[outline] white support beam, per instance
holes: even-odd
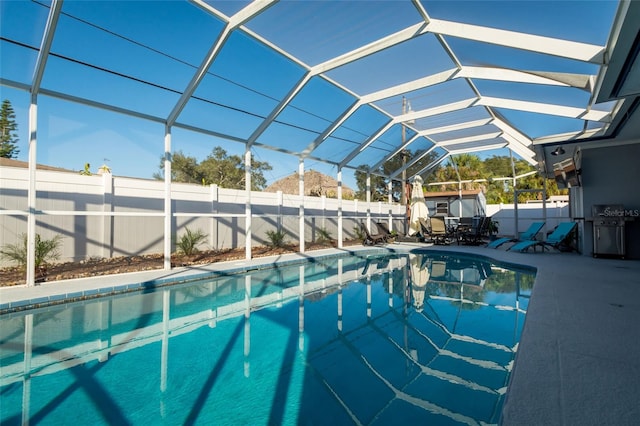
[[[546,136],[537,138],[533,140],[533,145],[541,145],[553,143],[556,143],[595,137],[604,135],[604,134],[608,126],[604,126],[599,128],[559,134]]]
[[[263,121],[247,140],[248,145],[250,146],[254,145],[257,139],[286,107],[291,101],[302,89],[312,76],[308,73],[305,73],[291,89],[287,94]]]
[[[365,142],[355,149],[344,158],[339,164],[340,168],[344,167],[350,161],[363,151],[370,145],[378,138],[388,130],[395,124],[393,121],[389,121],[384,125],[375,133],[370,136]]]
[[[27,247],[26,280],[26,286],[35,286],[35,255],[36,245],[35,241],[36,237],[36,189],[37,176],[36,178],[37,150],[37,97],[35,94],[31,96],[31,102],[29,108],[29,140],[28,159],[29,181],[27,196],[28,213],[27,222]]]
[[[403,151],[421,136],[416,134],[413,136],[398,148],[386,156],[377,163],[371,167],[370,171],[376,171],[380,167],[387,161],[394,157]]]
[[[27,233],[26,286],[35,286],[36,270],[36,221],[35,216],[36,210],[37,154],[37,131],[38,113],[37,101],[42,79],[62,6],[62,1],[54,0],[50,9],[33,73],[30,91],[30,102],[28,120],[29,134],[28,159],[29,182],[27,196],[28,213],[27,222]]]
[[[442,83],[453,79],[458,71],[457,69],[450,69],[418,79],[391,87],[362,96],[360,100],[364,103],[369,103],[421,89]]]
[[[366,222],[367,230],[368,228],[370,233],[371,231],[371,173],[367,171],[366,176],[366,205],[367,203],[366,212]]]
[[[171,127],[167,124],[165,127],[164,146],[164,205],[163,260],[163,267],[166,271],[171,269],[171,254],[172,224],[173,213],[172,208],[172,143]]]
[[[252,212],[251,187],[252,183],[251,178],[252,163],[250,146],[249,148],[248,143],[245,147],[244,161],[245,173],[245,258],[249,261],[252,257]]]
[[[480,79],[557,86],[578,88],[584,90],[589,90],[592,76],[580,74],[558,73],[534,71],[524,71],[504,68],[488,67],[460,66],[460,68],[454,68],[404,83],[362,96],[360,100],[361,103],[371,103],[394,96],[400,95],[456,79],[460,78],[469,79]]]
[[[201,82],[232,32],[235,29],[263,11],[275,4],[276,0],[262,0],[252,2],[229,19],[225,27],[219,34],[203,61],[182,94],[180,98],[174,106],[167,119],[167,125],[172,126]],[[208,4],[201,1],[195,1],[200,6],[207,10],[213,9]],[[219,17],[218,12],[214,12]]]
[[[480,127],[490,124],[495,119],[489,116],[488,118],[477,120],[460,123],[451,125],[432,128],[421,130],[418,135],[425,136],[432,135],[454,131],[458,130],[462,130],[471,128]]]
[[[63,2],[62,0],[53,0],[48,16],[41,43],[32,78],[31,91],[32,95],[38,93],[40,88],[42,78],[53,40]]]
[[[479,152],[488,150],[501,149],[507,147],[507,142],[503,141],[503,142],[485,145],[475,146],[466,148],[462,148],[456,149],[455,146],[450,147],[450,155],[455,155],[465,153],[475,152]]]
[[[497,132],[493,132],[484,134],[465,137],[440,141],[437,142],[438,145],[443,147],[453,145],[466,143],[479,141],[492,140],[501,136],[503,131],[499,131]]]
[[[597,64],[605,64],[604,54],[605,49],[601,46],[536,35],[481,26],[435,19],[431,19],[426,30],[432,33],[450,36],[524,50]]]
[[[412,0],[413,5],[417,9],[423,20],[427,23],[431,20],[427,12],[422,4],[420,0]]]
[[[301,157],[305,158],[318,147],[321,143],[325,141],[327,137],[342,125],[363,103],[359,101],[357,101],[348,108],[328,127],[312,142],[301,152]]]
[[[481,97],[477,104],[490,107],[510,109],[536,113],[566,117],[592,121],[609,122],[611,118],[610,113],[606,111],[592,110],[586,110],[582,108],[534,102],[491,97]]]
[[[532,150],[532,140],[527,136],[506,122],[501,119],[496,118],[493,123],[493,124],[505,133],[503,136],[510,144],[510,146],[517,145],[527,151],[531,156],[535,155]],[[522,151],[518,151],[519,156]]]
[[[522,146],[519,142],[513,140],[513,137],[510,135],[505,133],[502,137],[509,143],[508,148],[514,152],[524,160],[530,164],[536,166],[537,162],[535,158],[535,153],[531,148]]]
[[[435,107],[417,111],[414,111],[394,117],[393,122],[396,123],[400,123],[413,121],[419,119],[464,109],[469,108],[478,104],[479,98],[471,98],[464,100],[455,102]]]
[[[394,179],[404,171],[407,170],[434,150],[438,147],[438,146],[434,144],[434,145],[427,150],[426,150],[421,154],[418,156],[414,157],[411,161],[404,165],[400,168],[393,172],[389,177],[390,179]]]
[[[425,171],[429,170],[434,167],[441,163],[443,161],[450,156],[450,152],[446,152],[445,154],[432,162],[417,172],[414,176],[417,175],[422,175]],[[411,177],[408,178],[412,178],[412,175]]]
[[[170,127],[173,125],[202,80],[229,37],[233,28],[227,25],[220,33],[201,64],[177,102],[168,116],[167,123]]]
[[[242,25],[261,13],[275,4],[279,0],[262,0],[251,2],[246,6],[230,18],[229,24],[232,28],[236,28]]]
[[[358,48],[313,67],[311,71],[313,75],[324,73],[336,68],[378,52],[411,39],[426,32],[426,24],[419,23],[402,30],[383,38]]]
[[[299,205],[299,247],[300,253],[305,253],[305,213],[304,198],[305,194],[304,177],[304,160],[300,158],[298,171],[299,187],[299,194],[300,198]]]
[[[487,67],[463,66],[455,78],[464,78],[490,80],[555,86],[572,87],[588,90],[591,76],[587,75],[562,73],[550,73],[531,71],[525,71],[503,68]]]
[[[495,119],[494,124],[503,131],[502,138],[508,142],[508,147],[531,165],[536,165],[535,157],[535,153],[533,150],[533,144],[530,138],[520,132],[509,124],[500,119]]]

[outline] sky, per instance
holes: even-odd
[[[65,1],[43,80],[42,87],[159,117],[168,116],[222,28],[221,21],[186,2],[123,1],[117,2]],[[158,171],[164,148],[164,125],[42,95],[38,96],[37,162],[79,171],[89,162],[93,172],[103,163],[112,168],[114,175],[149,178]],[[240,33],[233,33],[177,121],[242,140],[248,138],[303,74],[304,66]],[[319,78],[312,79],[256,142],[298,152],[305,148],[360,95],[452,68],[452,62],[445,53],[434,48],[437,39],[429,35],[326,73],[332,80],[352,90],[352,94]],[[409,1],[280,1],[246,26],[310,67],[421,21]],[[618,3],[611,1],[489,1],[424,1],[425,8],[431,17],[605,45]],[[0,61],[2,78],[29,85],[37,52],[29,47],[39,47],[48,10],[40,2],[0,0]],[[488,65],[592,74],[598,71],[593,65],[458,39],[447,38],[463,65]],[[315,151],[337,161],[350,153],[387,119],[372,108],[355,115]],[[542,97],[546,102],[582,106],[588,99],[588,92],[482,80],[477,89],[489,96],[515,96],[525,101]],[[173,127],[171,148],[202,160],[218,145],[230,154],[243,155],[244,144],[206,134]],[[581,120],[544,117],[516,111],[500,111],[532,138],[581,128]],[[408,94],[413,110],[472,97],[469,86],[453,82]],[[19,129],[19,160],[28,159],[28,121],[29,93],[0,85],[0,97],[12,101]],[[271,163],[274,169],[265,173],[268,184],[297,171],[299,160],[294,156],[253,146],[253,158]],[[398,144],[399,130],[380,136],[371,155],[357,155],[349,165],[368,165]],[[245,5],[244,1],[207,2],[230,16]],[[304,167],[335,176],[337,167],[309,158]],[[401,112],[401,100],[396,97],[376,103],[394,116]],[[354,173],[346,167],[343,171],[345,184],[355,189]],[[507,149],[482,155],[508,155]]]

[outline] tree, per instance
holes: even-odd
[[[17,124],[15,120],[15,113],[9,100],[5,99],[2,103],[0,111],[0,157],[7,158],[16,158],[19,153],[18,145]]]
[[[494,156],[484,160],[485,175],[489,181],[487,187],[486,201],[491,204],[506,203],[513,203],[514,199],[512,181],[494,181],[493,178],[500,177],[513,177],[513,170],[511,164],[511,158],[507,156]],[[517,179],[517,185],[516,189],[539,189],[543,188],[545,178],[536,174]],[[535,170],[536,169],[524,160],[519,159],[514,161],[515,175],[519,176]],[[547,191],[547,196],[562,194],[566,194],[567,190],[559,190],[554,179],[546,179]],[[530,200],[538,199],[543,195],[539,192],[528,192],[519,194],[518,201],[523,202]]]
[[[452,184],[434,185],[428,187],[428,191],[437,191],[458,190],[458,180],[476,180],[485,178],[485,174],[482,160],[477,155],[471,154],[460,154],[455,156],[450,157],[450,161],[444,166],[438,167],[431,175],[429,182],[457,182]],[[462,190],[484,189],[484,184],[479,182],[467,182],[462,184]]]
[[[533,166],[521,159],[514,159],[513,169],[510,156],[494,156],[483,160],[475,154],[460,154],[451,157],[451,161],[446,162],[422,173],[425,183],[454,182],[450,184],[436,185],[425,185],[426,190],[434,192],[458,190],[458,180],[477,181],[462,183],[462,190],[483,190],[489,204],[508,203],[513,203],[513,187],[512,180],[496,180],[495,178],[513,177],[513,170],[517,177],[535,170]],[[401,154],[388,161],[375,173],[371,170],[371,201],[387,201],[388,195],[387,176],[401,167],[403,162]],[[517,189],[541,189],[544,185],[544,178],[538,174],[533,174],[517,180]],[[358,188],[357,197],[365,200],[366,192],[366,174],[369,169],[365,165],[355,172],[356,181]],[[435,153],[431,153],[407,169],[407,176],[411,177],[421,171],[435,159]],[[547,196],[562,194],[566,194],[567,190],[558,190],[556,182],[552,179],[548,179],[546,183],[547,187]],[[524,202],[541,197],[542,193],[536,191],[521,193],[518,198],[519,202]],[[393,200],[399,201],[401,192],[400,181],[394,181],[392,190]],[[408,162],[417,155],[408,151]]]
[[[215,147],[209,155],[200,164],[195,157],[188,156],[179,151],[173,154],[171,170],[172,180],[178,182],[204,184],[216,184],[222,187],[232,189],[245,189],[245,170],[243,158],[236,155],[229,155],[222,147]],[[267,162],[253,160],[251,166],[251,190],[258,190],[264,189],[266,182],[263,172],[273,169]],[[160,163],[160,172],[153,175],[155,179],[164,179],[164,157]]]

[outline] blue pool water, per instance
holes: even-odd
[[[484,259],[429,252],[387,256],[331,258],[309,263],[221,277],[193,284],[171,286],[154,291],[3,315],[0,333],[0,424],[213,424],[217,425],[304,424],[464,424],[497,423],[519,340],[534,276],[531,270],[495,265]]]

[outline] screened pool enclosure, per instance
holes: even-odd
[[[27,284],[34,284],[36,234],[64,235],[67,257],[76,260],[92,255],[85,246],[102,245],[86,234],[111,229],[123,218],[136,218],[122,233],[134,234],[147,219],[157,239],[126,250],[133,253],[146,252],[159,243],[169,270],[173,235],[194,220],[205,220],[208,231],[222,223],[235,227],[228,239],[246,247],[246,257],[250,259],[258,222],[274,212],[253,208],[261,193],[251,190],[251,166],[257,152],[293,158],[302,177],[308,164],[322,164],[332,169],[339,183],[335,204],[310,207],[300,179],[300,196],[269,204],[282,216],[291,218],[287,230],[300,241],[300,252],[311,227],[328,218],[339,246],[358,220],[399,220],[405,211],[389,198],[388,203],[373,203],[370,199],[345,209],[341,191],[342,175],[361,168],[392,183],[426,175],[449,158],[458,154],[513,155],[549,173],[543,159],[556,143],[608,136],[625,110],[624,100],[600,96],[612,50],[630,6],[628,2],[578,2],[296,1],[2,1],[0,50],[2,98],[12,96],[28,108],[28,152],[24,152],[29,171],[17,176],[2,168],[0,213],[3,229],[0,244],[14,243],[23,232],[28,236]],[[98,187],[88,200],[77,203],[70,185],[35,168],[51,155],[72,156],[77,148],[60,142],[87,130],[82,118],[87,111],[105,111],[99,129],[117,129],[120,116],[142,129],[159,128],[156,139],[142,137],[109,161],[129,160],[145,162],[136,149],[153,146],[155,163],[164,157],[164,181],[160,184],[123,184],[123,193],[113,189],[119,184],[102,176],[73,184]],[[206,189],[208,210],[200,211],[201,195],[175,200],[175,192],[195,192],[171,182],[172,154],[193,145],[207,153],[213,146],[234,147],[243,154],[246,190],[234,196],[235,209],[220,211],[215,206],[218,188]],[[88,138],[81,149],[98,150],[97,139]],[[68,120],[64,132],[50,123]],[[141,191],[149,205],[135,201]],[[266,226],[284,226],[271,221]]]

